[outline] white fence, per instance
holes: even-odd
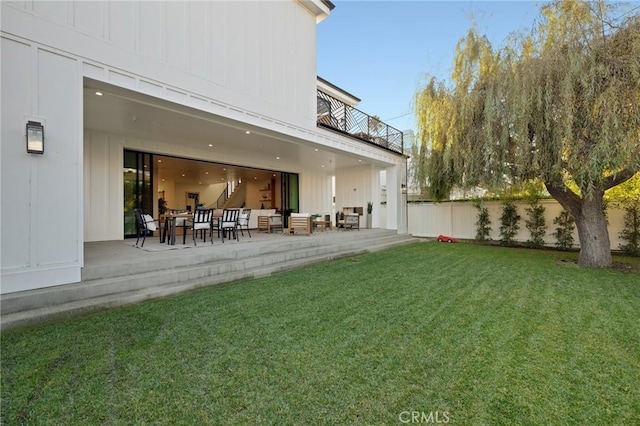
[[[469,202],[413,203],[408,204],[408,232],[419,237],[436,237],[441,234],[462,239],[474,239],[476,234],[476,223],[478,219],[478,211],[470,200]],[[616,205],[610,205],[607,211],[609,235],[612,250],[618,250],[620,244],[626,243],[618,237],[624,226],[624,210]],[[544,240],[546,245],[555,246],[556,240],[553,234],[556,228],[552,221],[563,209],[556,200],[541,200],[540,204],[545,207],[546,234]],[[500,217],[502,213],[502,201],[490,201],[483,204],[488,208],[491,224],[490,239],[499,240]],[[520,228],[515,238],[516,241],[525,242],[531,238],[524,221],[528,218],[525,209],[530,205],[526,202],[516,202],[518,213],[521,217],[519,224]],[[579,241],[576,229],[574,233],[574,247],[579,249]]]

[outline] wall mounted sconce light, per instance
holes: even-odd
[[[29,153],[44,154],[44,129],[43,125],[39,122],[32,121],[28,121],[26,125],[26,144],[27,152]]]

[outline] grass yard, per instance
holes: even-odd
[[[495,424],[542,425],[592,424],[621,425],[640,424],[640,274],[609,270],[584,270],[565,260],[576,254],[460,244],[424,242],[380,252],[339,260],[262,279],[221,286],[39,328],[6,332],[1,335],[2,424],[119,425],[144,424],[190,425],[203,424],[403,424],[414,420],[466,425]],[[615,260],[640,266],[639,259],[623,258]]]

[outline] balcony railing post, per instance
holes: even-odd
[[[345,128],[341,129],[346,132],[347,130],[347,105],[343,105],[344,116],[343,123],[343,127]]]

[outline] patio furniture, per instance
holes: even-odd
[[[213,244],[213,230],[212,225],[213,209],[203,209],[197,208],[194,213],[192,217],[185,219],[185,230],[187,228],[192,230],[192,234],[194,245],[195,247],[197,245],[196,240],[196,235],[198,231],[203,231],[205,239],[206,237],[206,231],[209,230],[211,243]],[[183,233],[183,244],[187,243],[186,242],[186,232]]]
[[[224,244],[225,233],[233,233],[233,238],[239,241],[237,230],[238,228],[238,221],[240,210],[238,209],[224,209],[223,212],[222,217],[218,219],[218,234],[222,233],[222,241]]]
[[[243,237],[244,237],[243,228],[247,230],[250,238],[251,238],[251,236],[249,226],[249,222],[251,213],[251,209],[243,209],[239,216],[238,221],[238,228],[239,228],[241,232]]]
[[[359,214],[355,213],[344,213],[344,219],[338,221],[337,227],[345,229],[354,229],[354,228],[359,230]]]
[[[258,232],[265,230],[268,234],[274,229],[280,229],[284,231],[283,227],[282,216],[277,214],[268,215],[258,216]]]
[[[160,242],[164,243],[167,239],[167,243],[171,245],[175,243],[175,229],[171,226],[181,227],[183,234],[186,232],[186,228],[185,224],[187,211],[183,209],[166,209],[164,213],[160,215],[159,222],[161,234],[160,235]],[[172,243],[169,238],[173,232],[174,240]]]
[[[150,215],[143,213],[142,209],[136,208],[134,210],[136,222],[136,229],[137,235],[136,246],[137,246],[142,233],[143,239],[141,246],[143,248],[146,236],[149,233],[153,234],[157,229],[156,222]]]
[[[324,232],[325,231],[328,226],[329,230],[333,229],[332,228],[332,224],[331,220],[330,215],[324,215],[324,217],[320,216],[321,217],[316,217],[312,222],[312,229],[319,228]]]
[[[288,230],[287,234],[295,233],[298,231],[304,231],[307,235],[311,235],[311,218],[309,213],[291,213],[288,223]]]
[[[175,245],[176,233],[176,227],[183,227],[183,235],[186,234],[186,220],[191,218],[191,213],[178,210],[173,210],[164,215],[164,236],[161,236],[161,242],[164,242],[164,238],[167,237],[167,244],[171,245]]]

